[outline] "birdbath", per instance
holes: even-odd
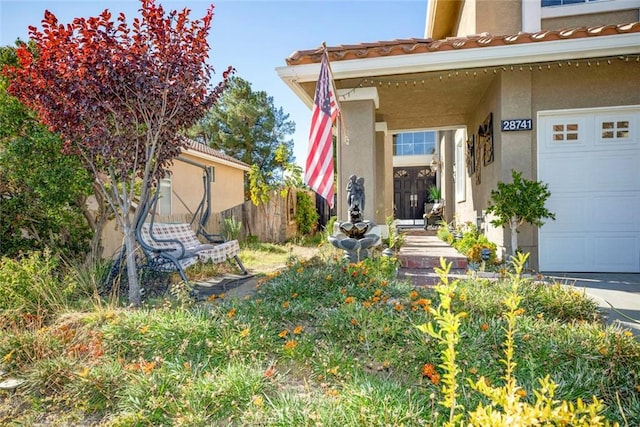
[[[370,256],[370,250],[381,243],[381,239],[379,235],[371,231],[376,228],[374,223],[368,220],[363,220],[364,202],[365,204],[364,191],[364,178],[359,178],[355,175],[351,175],[349,179],[349,183],[347,187],[348,221],[340,222],[335,223],[337,230],[334,231],[334,235],[330,235],[328,239],[333,246],[344,251],[344,259],[354,263],[362,260]]]

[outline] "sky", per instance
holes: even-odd
[[[236,68],[236,75],[250,82],[253,91],[264,91],[273,98],[275,107],[283,110],[296,125],[296,132],[292,135],[296,163],[304,167],[307,150],[311,111],[278,76],[276,68],[286,66],[285,59],[296,50],[316,49],[324,42],[329,46],[391,40],[424,36],[427,0],[405,0],[349,1],[329,0],[319,1],[297,0],[280,1],[268,0],[190,0],[156,0],[167,10],[188,8],[192,11],[190,17],[196,19],[202,18],[210,4],[215,6],[209,42],[211,51],[209,61],[220,74],[230,65]],[[0,46],[13,45],[16,39],[28,40],[28,25],[40,28],[45,9],[53,12],[61,23],[70,23],[74,18],[96,16],[105,9],[109,9],[114,17],[123,11],[130,23],[137,14],[140,4],[138,0],[72,0],[52,1],[30,0],[0,0]],[[218,76],[214,76],[213,84],[218,82]]]

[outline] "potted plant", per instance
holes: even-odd
[[[440,188],[434,185],[433,185],[428,188],[427,192],[428,198],[431,202],[432,203],[439,203],[442,197],[441,190]]]
[[[442,220],[443,207],[441,201],[442,198],[441,189],[434,185],[433,185],[428,188],[427,193],[427,198],[431,203],[425,203],[423,216],[424,220],[424,226],[425,230],[428,229],[429,221],[432,217],[438,217]]]

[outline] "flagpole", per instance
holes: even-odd
[[[335,95],[335,101],[337,105],[339,113],[336,118],[337,121],[336,126],[336,151],[335,155],[336,161],[336,175],[335,192],[336,196],[339,196],[341,192],[339,188],[340,178],[341,174],[342,158],[343,151],[341,145],[343,138],[346,145],[349,145],[349,140],[347,134],[346,129],[342,115],[342,111],[337,90],[335,86],[335,81],[329,58],[326,42],[322,41],[322,55],[326,55],[328,72],[329,72],[331,87]],[[335,207],[337,216],[342,203],[341,202],[341,198],[336,197]]]
[[[330,76],[331,85],[335,95],[335,99],[338,106],[340,112],[342,111],[337,90],[335,86],[335,81],[329,58],[327,47],[325,40],[322,43],[322,49],[323,55],[327,55],[327,65]],[[345,143],[347,145],[349,145],[349,140],[344,123],[342,119],[342,114],[340,113],[337,118],[340,124],[339,125],[341,132],[339,132],[340,136],[344,135]],[[338,138],[338,142],[341,142],[342,138]]]

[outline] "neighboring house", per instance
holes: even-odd
[[[249,165],[200,143],[190,140],[186,148],[179,157],[175,159],[171,168],[171,174],[161,181],[159,185],[159,197],[156,216],[162,220],[181,222],[190,222],[204,198],[206,185],[203,181],[206,176],[204,168],[209,168],[209,175],[214,179],[210,182],[211,200],[210,213],[214,214],[244,204],[244,174],[250,169]],[[116,226],[115,221],[110,221],[105,227],[103,234],[104,257],[110,257],[117,253],[122,244],[122,233]]]
[[[345,132],[338,132],[338,191],[344,191],[350,173],[365,177],[367,203],[364,216],[380,224],[392,213],[394,201],[394,138],[407,132],[436,131],[435,151],[417,165],[435,172],[445,201],[445,217],[458,223],[481,221],[492,189],[501,181],[511,181],[511,169],[522,171],[525,178],[547,182],[552,194],[547,206],[556,216],[556,221],[547,221],[542,228],[523,226],[519,238],[520,249],[531,253],[531,266],[543,271],[640,272],[640,0],[428,0],[425,37],[327,48],[340,103]],[[276,69],[280,76],[307,105],[312,105],[321,54],[320,49],[298,51],[286,59],[287,66]],[[509,231],[491,226],[487,217],[482,223],[488,237],[505,251],[510,243]],[[346,210],[344,194],[338,196],[338,215],[344,219]]]

